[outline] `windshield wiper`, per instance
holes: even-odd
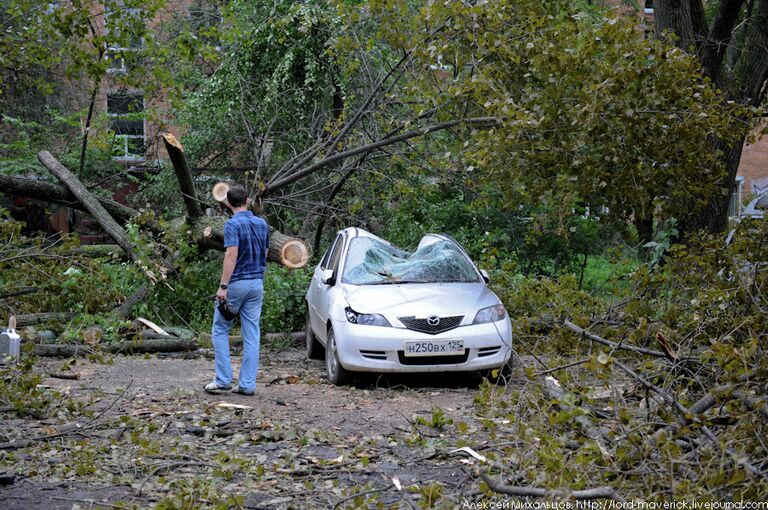
[[[430,281],[418,280],[391,280],[389,281],[384,281],[372,283],[372,285],[381,285],[402,284],[408,284],[431,283],[435,283]]]

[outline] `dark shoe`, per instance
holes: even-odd
[[[207,393],[216,394],[220,393],[222,391],[227,391],[231,389],[231,385],[226,385],[222,386],[215,382],[213,382],[206,385],[204,389]]]
[[[247,390],[240,387],[234,389],[233,392],[239,394],[247,396],[252,396],[255,394],[255,390]]]

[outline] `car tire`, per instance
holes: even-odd
[[[305,333],[306,354],[309,359],[320,360],[324,358],[324,349],[314,334],[311,328],[310,311],[309,308],[307,311]]]
[[[345,369],[344,369],[339,360],[334,332],[331,328],[328,332],[328,337],[325,352],[325,360],[327,376],[330,383],[337,386],[342,386],[348,384],[351,379],[351,373]]]
[[[513,359],[514,361],[514,353],[507,362],[499,368],[480,371],[478,375],[478,383],[481,383],[483,379],[488,379],[489,382],[493,384],[501,384],[505,385],[509,384],[513,372],[514,366]]]

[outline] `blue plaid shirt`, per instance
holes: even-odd
[[[236,264],[230,282],[251,279],[262,279],[266,268],[266,257],[269,246],[269,228],[265,220],[255,215],[250,211],[240,211],[227,221],[224,227],[224,247],[238,246],[238,254]]]

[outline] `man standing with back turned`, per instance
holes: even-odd
[[[254,215],[246,206],[247,194],[243,186],[233,186],[228,190],[225,204],[234,214],[226,223],[224,229],[224,239],[225,253],[219,289],[216,294],[217,305],[214,311],[212,338],[215,355],[215,380],[204,387],[207,392],[216,393],[230,389],[233,377],[229,349],[229,335],[233,317],[226,318],[218,305],[225,303],[232,312],[240,314],[243,339],[243,354],[236,393],[250,396],[254,394],[259,361],[260,337],[259,325],[263,298],[263,278],[266,267],[266,256],[269,244],[269,227],[263,219]]]

